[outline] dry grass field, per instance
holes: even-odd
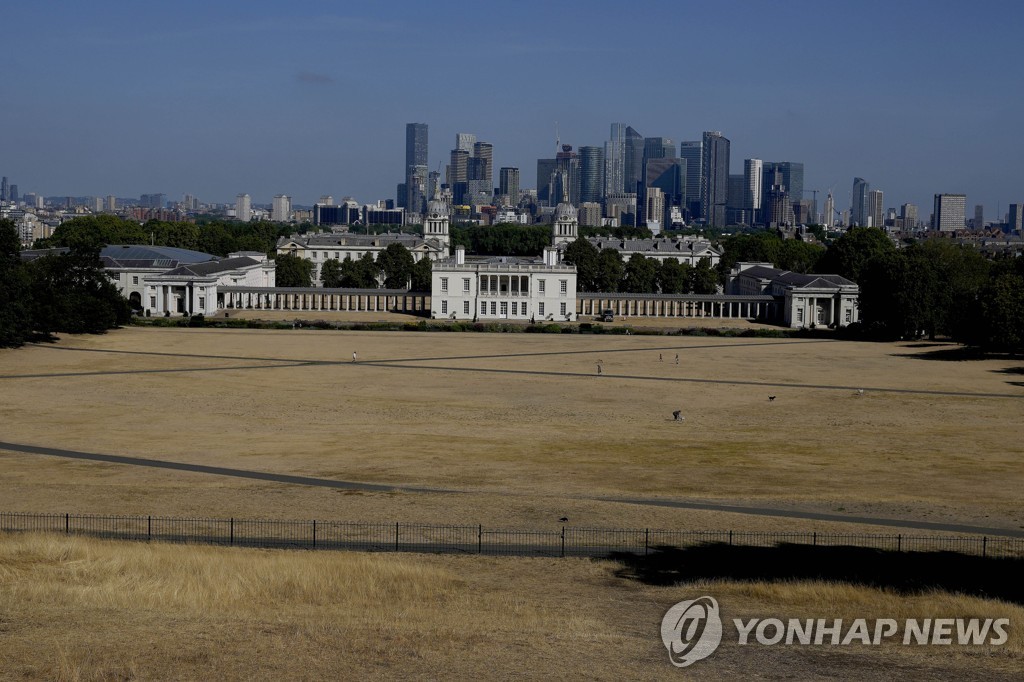
[[[898,532],[879,526],[631,504],[613,499],[682,500],[1018,529],[1024,528],[1021,359],[936,361],[945,346],[745,338],[125,328],[103,336],[65,337],[55,344],[0,351],[0,442],[396,486],[388,491],[339,490],[0,450],[1,510],[421,522],[550,529],[563,525],[650,528]],[[657,587],[618,577],[619,564],[577,560],[285,552],[132,544],[29,535],[0,537],[0,679],[243,679],[395,677],[657,678],[1014,679],[1024,667],[1022,607],[944,593],[905,596],[885,590],[819,582],[716,582]],[[667,606],[702,594],[717,596],[728,617],[1010,617],[1011,641],[1001,648],[925,647],[757,648],[726,641],[708,664],[680,671],[669,666],[657,629]]]
[[[892,617],[899,620],[953,615],[1024,620],[1024,607],[946,594],[901,597],[885,591],[815,582],[777,584],[709,582],[671,587],[649,587],[618,578],[616,564],[581,560],[525,559],[293,552],[117,543],[56,536],[0,536],[0,677],[11,679],[94,680],[175,679],[586,679],[1015,679],[1024,664],[1024,637],[1017,628],[1005,645],[972,647],[906,647],[890,642],[881,646],[807,647],[739,646],[728,636],[712,657],[683,671],[671,667],[659,635],[660,619],[670,604],[702,594],[715,594],[726,618]]]

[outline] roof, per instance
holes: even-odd
[[[291,242],[307,247],[317,248],[343,246],[364,248],[377,247],[385,247],[392,243],[402,244],[409,248],[414,248],[427,243],[437,243],[434,239],[425,239],[419,235],[404,233],[386,233],[374,235],[367,235],[351,233],[319,233],[308,235],[294,235],[280,238],[277,243],[278,249]]]
[[[709,251],[721,255],[721,250],[714,247],[711,242],[703,239],[696,239],[642,238],[620,239],[609,237],[587,237],[589,241],[598,249],[611,248],[622,252],[690,254],[705,251]]]
[[[831,288],[839,286],[858,286],[854,282],[835,274],[804,274],[761,265],[757,265],[743,269],[737,274],[741,276],[747,276],[778,283],[795,288]]]
[[[247,257],[237,257],[214,261],[187,265],[183,265],[167,272],[163,274],[170,276],[206,276],[250,266],[260,265],[260,261]]]
[[[130,260],[135,261],[160,260],[172,260],[181,263],[195,263],[216,260],[216,256],[206,253],[192,250],[173,247],[141,245],[108,245],[103,248],[100,253],[101,258],[105,257],[120,261]]]

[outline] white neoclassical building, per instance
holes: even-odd
[[[145,278],[144,307],[154,315],[196,314],[211,315],[219,310],[218,287],[254,287],[267,288],[275,286],[275,264],[262,252],[240,252],[230,254],[227,258],[183,265]]]
[[[457,246],[453,257],[434,262],[432,270],[431,317],[463,320],[576,321],[576,267],[559,262],[557,250],[553,247],[546,247],[542,258],[493,257],[467,258],[463,247]]]
[[[404,233],[388,233],[373,235],[364,235],[345,232],[302,235],[297,234],[279,239],[276,253],[294,255],[310,261],[314,264],[313,280],[315,285],[322,286],[321,269],[323,264],[329,260],[358,260],[368,252],[376,259],[379,253],[394,243],[402,244],[409,250],[416,262],[424,258],[434,261],[448,256],[450,252],[449,211],[445,203],[436,198],[428,204],[428,211],[424,220],[424,236]]]
[[[776,268],[770,263],[739,262],[730,272],[727,290],[732,295],[750,295],[767,294],[776,299],[782,323],[792,328],[811,327],[842,327],[859,321],[859,285],[835,274],[802,274]]]
[[[637,238],[625,239],[598,236],[586,238],[599,251],[610,248],[619,252],[623,260],[627,260],[635,253],[661,262],[671,259],[694,267],[705,257],[713,267],[721,260],[722,250],[703,238],[688,236],[673,238],[664,237],[648,239]]]

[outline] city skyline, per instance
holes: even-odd
[[[729,175],[742,173],[745,158],[805,163],[805,190],[819,189],[819,205],[832,187],[837,210],[849,209],[852,178],[864,177],[894,208],[906,203],[928,208],[935,193],[961,193],[996,220],[1024,196],[1024,178],[1015,161],[1024,148],[1015,118],[1021,97],[1012,87],[1024,69],[995,50],[973,51],[972,44],[1011,44],[1024,11],[1015,4],[998,2],[967,10],[949,3],[872,4],[826,10],[802,1],[770,8],[742,1],[716,5],[649,3],[633,9],[637,27],[620,22],[622,10],[607,2],[555,8],[528,2],[522,8],[479,11],[490,31],[464,38],[484,41],[483,60],[467,47],[466,59],[438,50],[436,38],[466,22],[461,3],[440,7],[399,3],[394,9],[350,8],[346,16],[332,15],[326,3],[299,3],[286,12],[269,3],[143,7],[107,2],[50,13],[34,5],[8,8],[6,55],[15,95],[2,116],[6,142],[0,169],[22,192],[53,196],[135,196],[159,191],[174,200],[188,193],[205,202],[230,203],[242,192],[261,205],[282,193],[307,206],[323,195],[354,196],[361,204],[395,198],[395,185],[405,179],[405,125],[416,120],[431,126],[428,169],[443,171],[457,133],[470,132],[494,145],[491,168],[519,167],[522,187],[533,187],[536,159],[554,157],[556,135],[575,148],[605,145],[611,123],[622,122],[645,136],[698,141],[705,131],[720,130],[731,143]],[[701,75],[670,89],[652,56],[669,55],[684,38],[695,59],[685,71]],[[528,78],[521,87],[495,78],[494,65],[508,59]],[[665,40],[644,32],[640,19],[658,14]],[[771,63],[787,64],[788,86],[780,88]],[[727,29],[719,35],[686,29],[717,22]],[[609,27],[615,26],[618,37],[594,41],[593,37]],[[658,97],[630,96],[630,92],[649,92],[656,81]],[[410,62],[421,68],[416,78],[407,77]],[[343,32],[346,39],[335,47],[328,39]],[[778,43],[780,31],[794,39]]]

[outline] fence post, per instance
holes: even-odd
[[[395,552],[399,551],[399,522],[395,522]]]
[[[733,542],[733,532],[731,529],[729,532],[729,545],[732,546]]]
[[[69,529],[69,513],[65,513],[65,530],[66,534],[69,534],[70,530]]]
[[[315,549],[316,546],[316,519],[312,520],[312,545]]]
[[[987,536],[983,536],[983,555],[982,553],[983,558],[986,558],[987,554]]]
[[[478,554],[482,554],[482,523],[478,527]]]
[[[147,517],[147,540],[151,541],[152,532],[151,531],[151,515]]]
[[[229,544],[233,546],[234,528],[234,520],[232,516],[230,519],[230,529]]]
[[[648,554],[649,550],[649,528],[645,528],[645,556]]]
[[[562,526],[561,537],[561,557],[565,558],[565,528],[566,527]]]
[[[815,531],[813,534],[813,546],[816,546],[816,537],[817,535]]]
[[[898,551],[902,551],[902,535],[898,533]]]

